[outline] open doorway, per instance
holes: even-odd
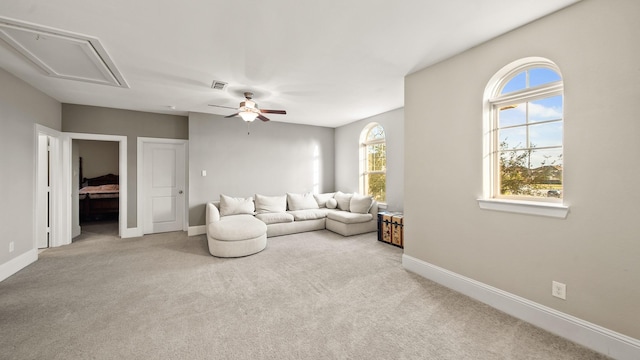
[[[78,192],[80,180],[79,167],[75,168],[72,143],[73,139],[109,141],[118,143],[118,172],[119,178],[118,223],[118,236],[125,237],[139,236],[136,228],[127,229],[127,136],[77,133],[64,133],[36,124],[35,129],[36,158],[35,169],[36,177],[34,187],[35,192],[34,205],[36,212],[34,219],[34,248],[54,247],[71,244],[74,233],[80,233],[79,224],[79,208],[75,206],[77,198],[73,198]]]
[[[119,235],[120,174],[119,142],[115,141],[75,139],[72,142],[72,232],[73,242],[91,239],[98,239],[105,236],[112,238]]]
[[[108,142],[117,148],[117,176],[117,181],[111,181],[112,185],[117,182],[118,188],[118,194],[117,205],[113,205],[115,201],[110,204],[112,211],[114,206],[118,208],[114,215],[117,219],[117,236],[124,237],[132,237],[127,232],[127,136],[80,133],[63,133],[64,137],[63,146],[63,174],[66,194],[65,213],[64,222],[68,236],[61,245],[71,243],[74,236],[82,233],[80,225],[80,205],[79,201],[80,187],[84,178],[91,178],[91,175],[86,173],[85,161],[83,159],[82,176],[80,172],[80,155],[81,149],[78,145],[78,140],[87,140],[99,142]],[[110,155],[113,160],[116,157]]]

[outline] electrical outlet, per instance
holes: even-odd
[[[552,295],[561,299],[566,300],[566,284],[554,281],[552,281]]]
[[[13,252],[14,250],[14,242],[10,242],[9,245],[9,252]]]

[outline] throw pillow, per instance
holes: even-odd
[[[325,208],[327,200],[331,199],[333,198],[335,193],[325,193],[321,194],[314,194],[314,197],[317,203],[320,208]]]
[[[244,198],[236,198],[220,194],[220,215],[223,216],[239,214],[249,214],[254,215],[254,203],[252,197]]]
[[[326,207],[330,209],[336,209],[337,205],[337,202],[335,198],[329,198],[326,203]]]
[[[337,206],[340,210],[349,211],[350,209],[350,201],[353,194],[346,194],[339,191],[334,195],[334,197],[337,202]]]
[[[353,195],[350,201],[350,211],[353,213],[365,214],[369,212],[373,203],[373,198],[370,196],[366,196],[357,194],[353,194]]]
[[[278,196],[268,196],[256,194],[255,197],[255,203],[256,213],[260,214],[263,213],[270,213],[285,212],[287,205],[287,199],[286,195]]]
[[[287,193],[288,209],[293,211],[297,210],[314,209],[319,209],[318,204],[313,196],[313,194],[309,193],[303,194],[299,194]]]

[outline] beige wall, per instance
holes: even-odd
[[[405,254],[635,338],[640,340],[640,223],[638,219],[640,172],[640,123],[637,106],[640,95],[640,20],[640,2],[633,0],[585,0],[571,7],[523,27],[455,57],[406,77],[405,92],[405,152],[407,165],[405,175]],[[571,206],[566,220],[480,210],[476,200],[482,193],[482,98],[485,87],[496,71],[515,60],[529,56],[540,56],[553,60],[560,68],[565,82],[565,203]],[[551,297],[552,279],[568,284],[566,301]]]
[[[128,198],[127,211],[128,215],[127,228],[137,227],[137,137],[169,138],[174,139],[188,139],[188,117],[178,116],[108,108],[68,104],[62,104],[62,131],[67,132],[115,135],[127,136],[127,159],[128,163],[127,174]]]
[[[119,143],[114,141],[76,140],[73,144],[78,146],[78,156],[82,157],[82,165],[83,177],[88,178],[92,178],[108,174],[119,175]]]
[[[61,124],[61,108],[60,103],[39,91],[0,68],[0,189],[4,189],[0,206],[0,266],[35,248],[34,237],[34,223],[35,215],[34,202],[36,145],[35,144],[35,124],[39,124],[55,130],[60,130]],[[14,242],[15,250],[9,253],[9,242]]]

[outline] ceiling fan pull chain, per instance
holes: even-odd
[[[250,123],[251,122],[246,122],[247,126],[247,135],[250,135],[249,127]]]

